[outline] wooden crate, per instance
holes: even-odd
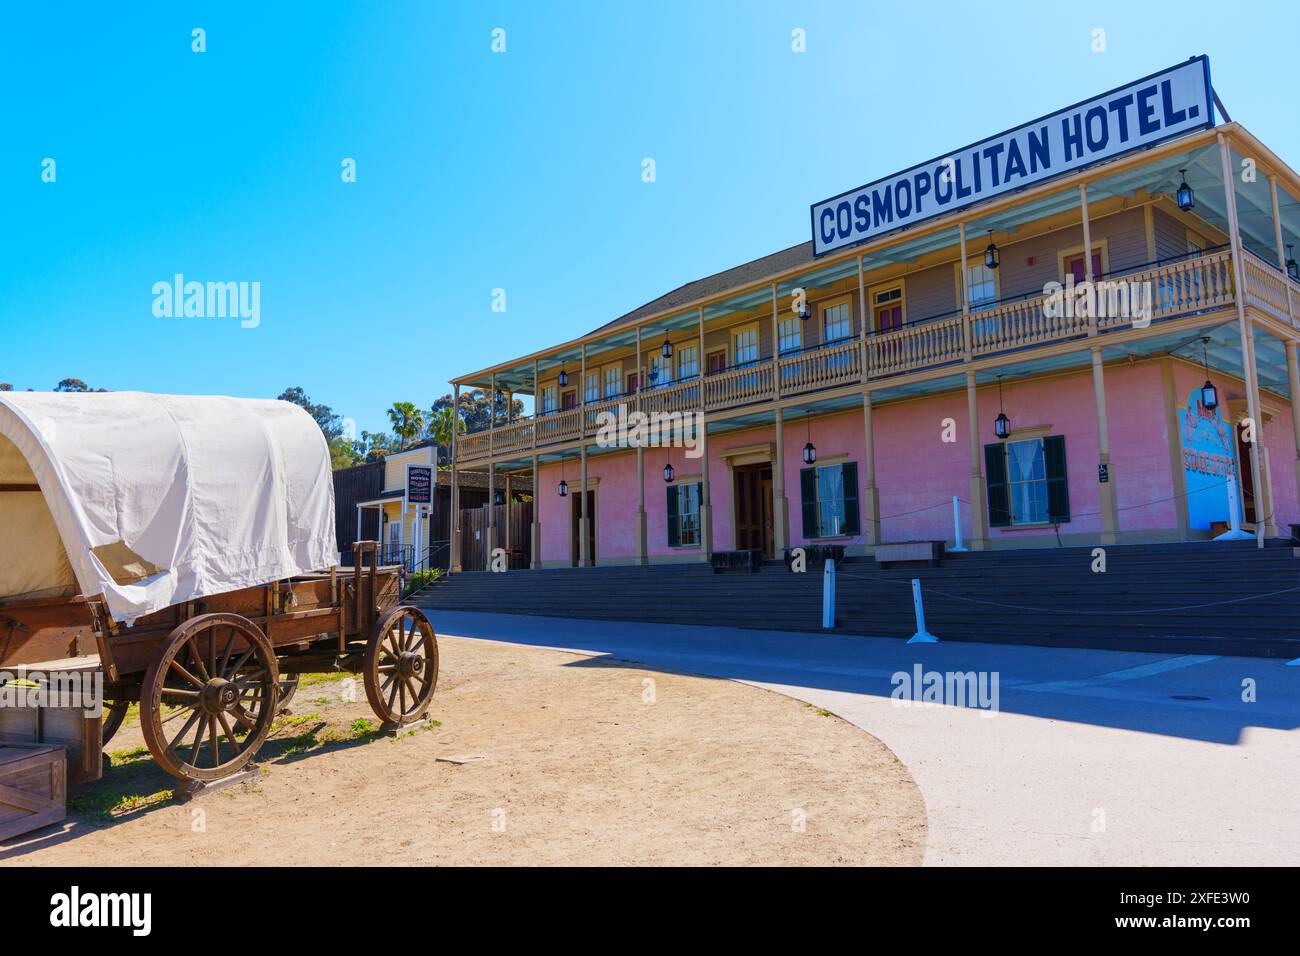
[[[102,717],[89,716],[81,707],[0,707],[0,746],[7,744],[30,744],[60,746],[66,749],[66,770],[68,782],[76,784],[100,780],[103,772],[102,745]]]
[[[5,840],[63,820],[66,816],[66,755],[63,747],[6,743],[0,743],[0,840]]]

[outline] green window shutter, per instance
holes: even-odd
[[[842,467],[842,480],[844,492],[845,510],[845,521],[843,532],[847,535],[858,535],[861,530],[857,473],[857,462],[847,462]]]
[[[1070,521],[1070,512],[1064,436],[1059,435],[1044,437],[1044,461],[1047,480],[1049,519],[1055,523],[1065,523]]]
[[[805,468],[800,470],[800,483],[802,511],[802,533],[805,540],[818,537],[818,520],[816,502],[816,468]]]
[[[1006,461],[1006,453],[1004,443],[999,443],[984,445],[989,519],[990,527],[1005,527],[1011,525],[1009,492]]]
[[[667,521],[668,543],[670,547],[677,547],[680,543],[680,532],[678,520],[678,486],[670,486],[666,488],[667,498]]]

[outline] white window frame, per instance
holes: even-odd
[[[1049,485],[1046,466],[1044,438],[1038,437],[1007,441],[1004,445],[1007,488],[1007,510],[1010,527],[1041,526],[1050,522],[1050,508]],[[1013,478],[1013,463],[1015,459],[1012,453],[1012,447],[1026,444],[1037,444],[1037,460],[1041,462],[1043,470],[1043,478],[1019,479]],[[1042,501],[1043,513],[1042,517],[1017,518],[1017,510],[1016,495],[1017,489],[1031,484],[1042,486]]]
[[[796,314],[784,315],[778,321],[778,354],[787,354],[799,351],[802,347],[802,321]]]
[[[760,344],[759,328],[757,322],[734,328],[732,335],[732,365],[736,367],[758,361]],[[752,345],[748,342],[743,345],[744,353],[742,353],[742,336],[746,339],[752,334]],[[752,346],[752,357],[742,357],[748,354]]]
[[[697,344],[679,346],[677,351],[678,355],[678,380],[682,380],[699,375],[699,348]],[[691,363],[686,362],[689,355]]]
[[[607,364],[602,370],[604,384],[603,391],[603,398],[608,399],[617,397],[623,393],[624,389],[622,364]]]
[[[601,386],[602,374],[600,369],[595,369],[586,371],[583,392],[583,401],[587,403],[594,403],[600,400],[601,396]]]
[[[543,386],[541,411],[544,415],[554,413],[558,408],[558,387],[554,384]]]

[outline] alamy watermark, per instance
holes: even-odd
[[[602,411],[596,417],[598,428],[595,442],[601,448],[672,447],[683,447],[687,458],[698,458],[702,456],[700,441],[704,426],[703,413],[699,411],[679,412],[653,412],[629,411],[627,405],[619,405],[617,411]]]
[[[915,663],[912,672],[899,671],[890,676],[894,689],[891,694],[894,706],[903,708],[947,706],[976,708],[982,710],[980,717],[991,717],[1000,710],[1000,672],[979,671],[955,672],[925,671],[921,663]]]
[[[1145,328],[1152,323],[1154,296],[1151,282],[1146,281],[1096,280],[1077,282],[1071,273],[1064,284],[1053,281],[1044,285],[1043,313],[1048,318],[1094,317],[1130,320],[1134,328]]]
[[[104,675],[102,671],[48,672],[19,668],[13,671],[0,670],[0,709],[17,708],[80,708],[90,717],[101,717],[103,713],[104,693]]]
[[[239,317],[241,328],[257,328],[260,324],[260,281],[210,282],[186,281],[183,274],[175,274],[173,281],[160,280],[153,285],[153,316],[160,318],[184,317],[207,318]]]

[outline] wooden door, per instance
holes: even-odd
[[[902,327],[902,306],[896,305],[880,307],[876,309],[876,331],[881,332],[887,332]]]
[[[1242,494],[1241,506],[1243,523],[1254,525],[1256,521],[1256,497],[1253,485],[1253,473],[1251,465],[1250,450],[1249,444],[1243,440],[1241,429],[1237,429],[1237,451],[1238,469],[1240,473]]]
[[[770,557],[772,553],[772,538],[771,467],[763,464],[736,467],[734,471],[735,501],[735,547],[740,550],[761,550]]]
[[[725,371],[727,359],[727,351],[724,349],[708,353],[707,360],[707,375],[714,375]]]
[[[1066,265],[1067,272],[1072,275],[1076,284],[1082,283],[1085,279],[1085,267],[1083,254],[1079,254],[1068,259]],[[1091,255],[1093,278],[1097,279],[1102,277],[1102,265],[1100,252],[1096,252]]]
[[[580,525],[581,513],[580,509],[581,493],[571,494],[571,566],[576,567],[580,566]],[[588,544],[587,551],[589,566],[594,565],[596,558],[596,499],[594,490],[588,490],[586,494],[587,540]]]

